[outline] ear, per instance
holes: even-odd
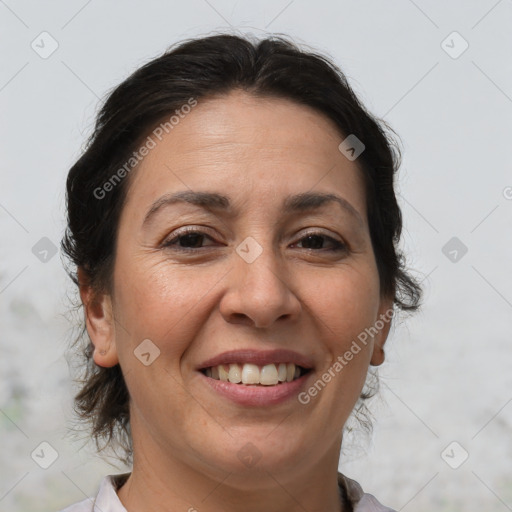
[[[79,267],[78,274],[79,286],[80,294],[84,309],[86,322],[86,327],[90,338],[94,346],[93,360],[98,366],[107,367],[114,366],[119,363],[115,341],[115,326],[113,318],[112,304],[110,295],[106,294],[96,294],[90,285],[90,281],[85,271]]]
[[[374,337],[374,343],[372,357],[370,363],[373,366],[379,366],[385,361],[384,346],[386,341],[391,327],[393,314],[393,298],[382,298],[380,304],[377,318],[375,322],[374,326],[378,331]]]

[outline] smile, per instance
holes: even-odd
[[[309,371],[293,363],[273,363],[260,366],[255,364],[247,363],[243,364],[239,363],[233,363],[231,364],[222,364],[206,368],[201,370],[203,374],[212,379],[228,382],[235,384],[269,386],[273,386],[287,382],[291,382],[299,378]]]

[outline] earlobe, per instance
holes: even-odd
[[[379,309],[379,315],[375,323],[375,327],[378,331],[374,337],[374,342],[373,351],[370,363],[373,366],[379,366],[383,363],[385,359],[384,346],[387,340],[390,330],[394,311],[393,310],[393,301],[391,300],[381,301],[381,306]]]
[[[383,347],[380,346],[376,343],[375,342],[370,365],[375,366],[379,366],[384,362],[385,358]]]
[[[104,367],[112,367],[119,363],[116,350],[115,343],[111,343],[108,350],[103,349],[99,350],[96,345],[93,355],[93,359],[95,363],[99,366]]]
[[[119,362],[117,352],[115,340],[115,329],[111,299],[108,294],[95,294],[91,287],[87,276],[83,269],[79,269],[78,273],[80,294],[83,305],[87,331],[94,346],[93,360],[98,366],[107,367],[115,366]]]

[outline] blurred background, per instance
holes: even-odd
[[[512,1],[348,0],[264,0],[257,2],[227,0],[145,1],[56,0],[47,2],[0,0],[0,137],[1,141],[0,178],[0,432],[0,509],[12,512],[54,511],[94,494],[103,475],[127,471],[100,458],[89,443],[71,437],[73,384],[65,353],[75,334],[70,302],[76,294],[64,271],[58,245],[64,229],[64,191],[66,175],[90,133],[100,99],[131,72],[181,39],[223,31],[256,34],[283,34],[332,58],[345,72],[353,88],[374,115],[387,121],[401,137],[403,152],[398,191],[405,221],[403,246],[411,268],[426,288],[422,312],[396,325],[387,343],[387,361],[380,367],[381,393],[369,405],[375,421],[371,439],[358,429],[345,439],[339,469],[387,506],[406,511],[512,510],[512,166],[510,153],[512,129]]]

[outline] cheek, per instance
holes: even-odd
[[[116,267],[116,318],[123,328],[121,332],[131,338],[132,351],[138,343],[147,338],[158,344],[165,344],[165,351],[174,355],[182,353],[201,327],[203,312],[214,307],[215,288],[219,286],[227,270],[222,266],[212,266],[207,269],[193,266],[175,265],[161,259],[154,263],[147,259],[127,261],[119,260]],[[291,278],[293,292],[299,301],[304,304],[301,321],[308,321],[307,316],[312,315],[311,321],[318,324],[319,329],[325,331],[323,338],[340,350],[376,320],[379,304],[379,290],[378,273],[372,258],[362,258],[335,269],[318,269],[298,267]]]
[[[115,304],[116,326],[116,342],[119,359],[129,391],[134,403],[147,414],[165,417],[169,403],[180,395],[180,385],[173,380],[177,377],[175,370],[194,337],[199,325],[197,321],[198,304],[205,293],[202,288],[209,283],[203,281],[192,283],[193,268],[187,272],[163,263],[153,265],[147,261],[132,261],[130,265],[120,259],[116,276],[116,299]],[[185,411],[189,405],[182,401],[180,406]],[[162,394],[155,394],[154,389],[160,389]],[[145,361],[143,354],[149,354]],[[161,383],[166,383],[164,391]]]
[[[372,355],[373,343],[369,336],[364,343],[360,341],[361,334],[375,323],[378,317],[380,289],[376,270],[370,262],[363,271],[361,267],[345,268],[337,274],[332,274],[327,278],[318,281],[310,300],[312,316],[318,319],[317,326],[321,329],[325,355],[324,363],[318,377],[327,379],[331,383],[323,399],[340,404],[340,409],[329,414],[344,416],[339,421],[344,422],[348,413],[353,407],[364,385]]]
[[[310,307],[314,316],[318,317],[327,332],[327,338],[340,344],[340,350],[347,341],[351,340],[376,320],[380,304],[378,275],[374,266],[369,262],[363,266],[347,266],[342,268],[337,272],[330,271],[312,280],[304,281],[302,288],[310,290],[303,295],[308,298]]]
[[[222,277],[222,273],[216,270],[204,271],[192,267],[174,266],[163,260],[153,264],[149,261],[135,261],[130,265],[121,261],[119,262],[116,285],[116,317],[123,328],[117,334],[121,352],[132,353],[136,346],[145,339],[150,339],[172,360],[179,362],[181,355],[190,343],[200,326],[197,316],[201,314],[204,297]]]

